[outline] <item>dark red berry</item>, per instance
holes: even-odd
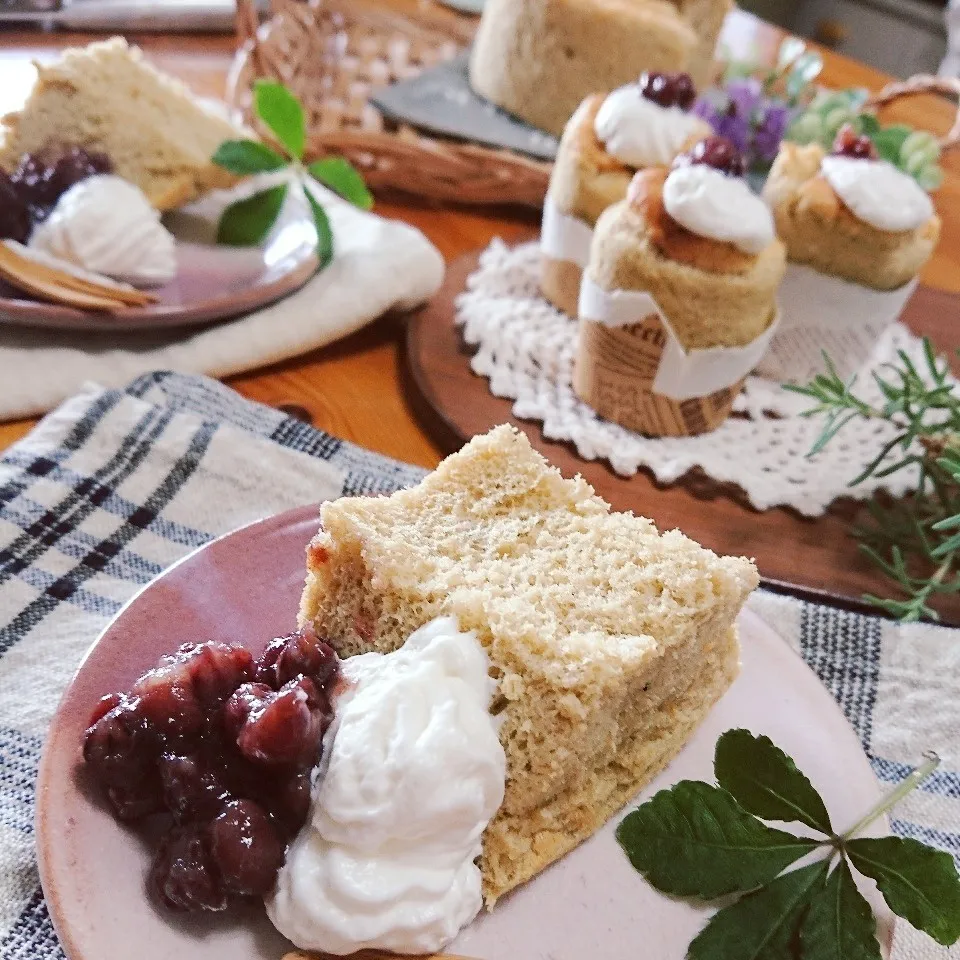
[[[131,791],[137,789],[152,769],[159,751],[157,739],[150,725],[138,708],[137,702],[124,698],[121,702],[98,719],[85,733],[83,747],[84,758],[97,778],[106,786]]]
[[[217,815],[231,796],[220,771],[202,754],[179,756],[170,753],[161,755],[158,765],[164,805],[179,824],[194,820],[208,820]]]
[[[834,155],[843,156],[860,159],[874,160],[878,158],[878,152],[872,140],[867,136],[858,134],[852,124],[844,124],[838,131],[833,144],[832,151]]]
[[[310,809],[311,793],[311,780],[308,771],[292,775],[272,796],[270,810],[289,837],[293,837],[305,823]]]
[[[236,715],[249,706],[248,715],[235,740],[245,758],[251,761],[268,765],[313,765],[318,759],[322,736],[330,720],[315,684],[308,678],[302,677],[286,684],[278,692],[271,692],[269,698],[259,696],[259,691],[250,691],[248,686],[241,687],[232,699],[246,701],[243,707],[236,711]]]
[[[679,73],[674,76],[674,93],[677,106],[684,110],[689,110],[693,105],[696,99],[696,89],[690,76],[685,73]]]
[[[162,812],[165,808],[160,782],[152,772],[137,784],[129,787],[110,787],[107,791],[107,795],[116,817],[123,821],[136,821],[153,814]]]
[[[186,827],[175,827],[162,842],[151,871],[150,882],[162,902],[171,909],[179,911],[222,911],[228,906],[228,899],[211,852],[206,825],[193,824]]]
[[[27,241],[32,229],[32,225],[29,208],[10,177],[4,172],[0,171],[0,239],[11,239],[22,243]]]
[[[162,659],[160,665],[140,678],[130,693],[139,699],[142,711],[166,741],[170,742],[199,735],[205,730],[209,709],[219,707],[239,685],[247,681],[252,673],[253,659],[248,651],[240,646],[209,642],[201,645],[185,644],[176,654]]]
[[[678,155],[673,164],[673,168],[700,164],[710,166],[727,175],[741,176],[745,174],[746,166],[743,158],[732,141],[722,136],[710,136],[694,145],[689,151]]]
[[[284,859],[285,845],[271,817],[255,802],[246,799],[229,801],[210,826],[211,851],[224,885],[231,892],[243,895],[261,896],[271,889]]]
[[[295,633],[272,640],[256,663],[255,670],[255,679],[277,690],[290,681],[301,676],[310,677],[319,687],[324,688],[337,672],[338,665],[336,655],[332,648],[318,637],[310,625]]]
[[[108,156],[101,153],[91,153],[77,146],[68,149],[54,161],[48,175],[49,190],[58,197],[78,183],[92,176],[111,173],[113,168]]]
[[[687,110],[692,106],[696,96],[695,88],[689,75],[685,73],[676,73],[653,71],[641,74],[639,81],[640,92],[646,98],[664,107],[678,106],[682,109]]]

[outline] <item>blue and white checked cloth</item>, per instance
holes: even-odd
[[[352,446],[271,409],[246,401],[213,380],[159,372],[141,377],[123,391],[91,389],[62,405],[0,460],[0,960],[51,960],[62,957],[38,886],[33,837],[34,784],[42,742],[60,693],[88,647],[128,597],[181,556],[209,539],[253,520],[296,505],[342,494],[391,491],[416,481],[423,472]],[[751,601],[754,609],[803,655],[838,700],[862,741],[881,782],[899,781],[926,748],[935,748],[946,758],[943,768],[897,810],[894,831],[947,849],[960,861],[960,631],[925,625],[904,626],[760,591]],[[896,960],[960,956],[960,950],[945,951],[900,922],[895,947]]]

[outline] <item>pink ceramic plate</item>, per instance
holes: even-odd
[[[138,675],[188,639],[240,640],[258,652],[268,638],[293,627],[303,577],[304,547],[317,528],[317,508],[312,506],[293,510],[237,531],[193,553],[147,587],[126,606],[91,649],[63,699],[45,747],[37,789],[37,830],[41,878],[52,918],[69,960],[278,960],[289,947],[258,907],[241,916],[175,917],[157,912],[143,893],[149,852],[137,834],[118,825],[92,794],[79,765],[81,737],[94,703],[104,694],[129,687]],[[617,818],[593,838],[465,929],[450,950],[485,960],[615,960],[633,956],[679,960],[705,918],[705,911],[655,893],[632,868],[613,838]],[[790,753],[824,795],[835,823],[843,828],[877,800],[878,785],[854,735],[832,698],[798,657],[758,617],[746,612],[740,621],[743,650],[743,673],[672,765],[645,791],[645,795],[683,778],[711,780],[714,745],[721,732],[738,726],[769,735]],[[890,942],[890,915],[881,909],[883,939]]]
[[[114,312],[87,311],[31,300],[0,280],[0,324],[74,331],[108,331],[119,334],[166,328],[194,326],[227,319],[261,308],[302,287],[317,269],[315,230],[306,211],[293,210],[271,233],[262,246],[242,248],[216,245],[207,234],[205,243],[194,240],[199,232],[196,220],[173,214],[168,223],[177,240],[177,274],[167,285],[151,290],[160,298],[156,304],[141,308],[129,308]]]

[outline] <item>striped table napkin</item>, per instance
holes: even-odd
[[[62,957],[39,887],[33,837],[34,782],[43,739],[60,694],[91,642],[130,596],[179,557],[219,534],[286,508],[343,494],[391,491],[416,481],[423,472],[350,445],[271,409],[249,402],[212,380],[178,374],[156,373],[140,377],[124,390],[91,389],[64,403],[0,460],[0,960],[39,960]],[[927,747],[939,750],[945,766],[895,812],[894,831],[942,847],[960,859],[960,631],[926,625],[905,626],[759,591],[751,605],[820,675],[857,731],[881,783],[899,781]],[[944,951],[901,921],[895,945],[896,960],[960,955],[960,950]]]

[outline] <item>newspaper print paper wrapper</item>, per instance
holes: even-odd
[[[546,299],[571,317],[576,317],[579,292],[582,274],[588,263],[593,230],[587,222],[575,216],[562,212],[548,195],[544,203],[541,233],[541,291]]]
[[[827,370],[822,353],[829,355],[840,377],[845,381],[867,365],[883,331],[899,317],[918,284],[916,279],[893,291],[881,291],[825,274],[805,265],[789,263],[778,295],[781,306],[781,321],[779,329],[756,372],[761,376],[781,382],[806,383]]]
[[[653,297],[647,292],[622,290],[606,291],[584,274],[579,299],[580,335],[573,376],[573,387],[578,396],[605,418],[648,436],[690,436],[712,431],[725,421],[748,373],[754,368],[778,330],[779,314],[761,336],[745,346],[685,350]]]

